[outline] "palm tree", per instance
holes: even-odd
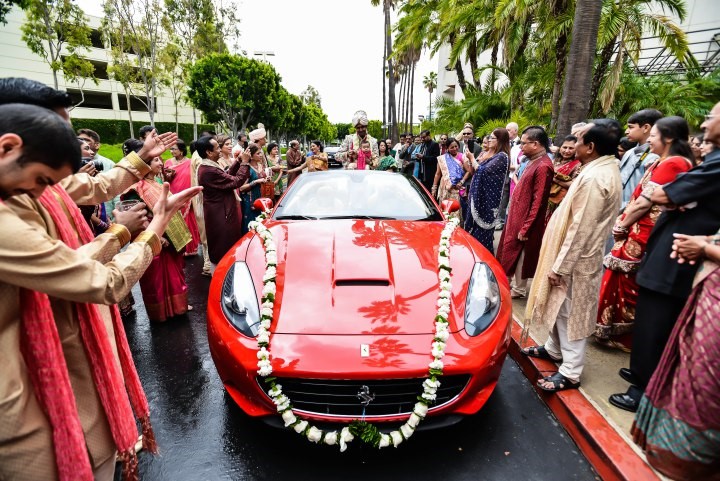
[[[563,138],[569,133],[572,125],[585,119],[588,115],[592,73],[598,37],[598,32],[602,8],[602,3],[596,0],[577,0],[575,12],[570,51],[568,58],[567,73],[571,71],[572,75],[566,75],[564,85],[559,117],[556,141]]]
[[[397,141],[399,137],[398,133],[395,96],[395,83],[393,70],[391,24],[390,19],[390,9],[395,7],[396,0],[382,0],[382,3],[384,15],[385,44],[384,53],[384,62],[387,61],[388,77],[388,90],[389,122],[391,125],[390,135],[393,141]],[[371,0],[372,6],[379,6],[381,0]]]
[[[423,85],[429,92],[429,111],[428,120],[432,120],[432,94],[437,86],[437,72],[431,71],[428,75],[423,78]]]

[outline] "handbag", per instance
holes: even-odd
[[[261,197],[265,198],[274,199],[275,193],[275,183],[268,181],[260,184]]]

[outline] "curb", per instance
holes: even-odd
[[[550,409],[561,424],[602,479],[608,481],[660,481],[661,479],[646,462],[609,423],[606,419],[581,392],[575,389],[552,393],[547,392],[537,387],[536,382],[541,372],[556,371],[558,367],[551,362],[522,355],[519,342],[522,328],[513,315],[509,354],[518,364],[540,397]]]

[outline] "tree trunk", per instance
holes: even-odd
[[[432,120],[432,94],[433,90],[431,89],[429,89],[429,112],[428,117],[429,115],[429,120]]]
[[[126,97],[127,108],[129,120],[130,138],[134,138],[134,129],[132,115],[132,108],[130,102],[130,95],[128,90],[127,88],[125,89]]]
[[[599,61],[592,80],[592,87],[590,93],[591,105],[593,112],[599,105],[599,93],[603,78],[604,78],[611,59],[616,47],[617,37],[616,37],[603,48],[600,57]]]
[[[569,134],[572,125],[587,118],[589,107],[589,98],[599,25],[602,7],[602,2],[595,0],[577,0],[573,27],[572,40],[568,59],[567,72],[572,74],[565,77],[557,134],[555,138],[556,145],[560,145],[559,140]]]
[[[467,89],[467,84],[462,66],[458,58],[454,66],[457,75],[458,81],[458,85],[463,93]],[[453,48],[455,41],[455,34],[450,33],[448,40],[451,49]]]
[[[567,50],[567,35],[560,35],[556,42],[555,49],[556,57],[555,76],[551,101],[552,113],[551,118],[550,131],[555,131],[559,114],[561,89],[565,70]]]
[[[394,139],[398,138],[397,114],[396,110],[394,74],[393,63],[391,58],[392,50],[392,40],[390,28],[390,6],[386,0],[384,6],[385,23],[388,27],[385,31],[385,35],[387,58],[389,78],[388,91],[389,112],[391,127],[391,137]]]
[[[494,43],[491,53],[491,63],[492,67],[497,67],[498,52],[499,48],[499,43]],[[495,92],[495,85],[497,77],[495,68],[492,68],[490,74],[490,92],[491,94]]]
[[[198,137],[198,126],[197,121],[196,110],[193,106],[192,110],[193,116],[193,139],[197,139]]]
[[[383,105],[383,116],[382,120],[383,124],[383,134],[386,139],[389,134],[387,122],[387,106],[386,83],[386,78],[385,73],[387,61],[387,56],[388,54],[386,45],[384,45],[384,49],[382,67],[382,83]],[[387,31],[389,27],[386,23],[385,26],[385,31]]]
[[[478,61],[477,42],[475,39],[468,48],[468,52],[469,62],[471,70],[471,77],[472,77],[474,86],[479,90],[482,88],[481,81],[481,77],[479,71]]]
[[[410,108],[410,115],[409,113],[411,127],[414,120],[414,93],[415,79],[416,63],[417,62],[413,61],[412,66],[410,86],[410,100],[409,104]]]
[[[398,104],[400,108],[399,115],[399,122],[401,122],[403,131],[407,131],[404,112],[405,102],[404,104],[405,81],[405,74],[402,74],[400,78],[399,95],[399,100]]]

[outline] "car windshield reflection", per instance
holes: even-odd
[[[442,220],[441,214],[416,180],[396,173],[365,171],[347,171],[343,170],[304,174],[293,184],[274,213],[274,219],[279,220],[350,219],[359,219],[380,220],[384,219],[401,220]]]

